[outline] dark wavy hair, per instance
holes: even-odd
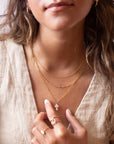
[[[96,8],[94,3],[89,13],[86,18],[85,23],[85,29],[84,36],[86,47],[86,55],[87,61],[89,65],[95,72],[99,72],[108,78],[109,81],[112,82],[114,77],[114,1],[112,0],[99,0],[99,2]],[[9,3],[7,11],[5,15],[1,15],[0,18],[4,18],[2,24],[0,24],[0,29],[1,29],[7,26],[10,28],[8,32],[5,32],[0,35],[0,40],[4,40],[9,38],[13,39],[16,43],[24,45],[28,44],[32,45],[38,33],[39,25],[38,21],[35,19],[31,12],[27,12],[27,9],[26,0],[9,0]],[[105,123],[107,131],[107,135],[109,136],[109,140],[114,142],[114,93],[111,93],[111,97],[107,108],[106,115],[106,121]]]

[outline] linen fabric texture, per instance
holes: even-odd
[[[31,132],[33,125],[33,121],[36,114],[38,113],[37,110],[33,93],[30,77],[28,70],[25,56],[23,46],[17,44],[12,41],[14,40],[5,40],[7,41],[0,42],[0,144],[30,144],[30,143],[32,136]],[[104,128],[105,117],[105,113],[110,97],[110,93],[109,93],[103,88],[94,74],[94,75],[84,96],[82,100],[75,113],[75,116],[80,122],[87,130],[88,134],[88,144],[108,144],[108,139],[106,133],[105,126]],[[105,87],[106,85],[109,90],[109,88],[106,79],[101,75],[99,76],[100,80]]]

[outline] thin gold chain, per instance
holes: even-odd
[[[51,85],[57,88],[63,88],[70,87],[74,81],[74,80],[67,84],[61,85],[58,86],[57,84],[53,83],[47,79],[41,71],[39,65],[37,64],[37,65],[39,69],[39,71],[43,78]],[[82,65],[80,65],[80,66],[77,72],[78,72]],[[34,62],[37,63],[36,61]]]
[[[47,79],[41,71],[39,65],[37,64],[37,60],[34,54],[33,55],[34,63],[36,63],[36,65],[34,66],[38,67],[39,71],[43,78],[44,79],[51,85],[57,88],[63,88],[70,87],[74,81],[74,80],[71,82],[67,84],[61,85],[58,86],[57,84],[53,83]],[[84,63],[86,61],[82,61],[82,62],[79,66],[77,70],[77,73],[81,67]]]
[[[62,76],[55,76],[54,74],[50,74],[48,70],[43,66],[38,58],[35,59],[39,61],[38,62],[40,65],[45,71],[45,72],[49,73],[47,74],[52,76],[51,77],[62,79],[66,78],[71,77],[77,73],[81,66],[84,60],[83,58],[81,62],[81,64],[77,67],[79,68],[76,67],[74,71],[72,73]],[[35,56],[35,55],[34,54],[34,56]],[[40,71],[41,71],[41,70],[40,69]]]
[[[74,82],[64,93],[58,100],[56,100],[57,105],[65,96],[67,96],[67,95],[70,91],[75,83],[77,82],[80,77],[81,77],[82,73],[80,73],[76,78],[74,81]],[[47,84],[48,83],[46,83],[48,90],[53,98],[55,99],[55,98],[52,92],[49,88]]]
[[[40,75],[46,86],[50,94],[57,104],[58,103],[66,96],[67,96],[67,95],[70,91],[73,86],[78,80],[80,78],[84,71],[84,69],[78,73],[78,76],[77,74],[75,78],[72,83],[72,85],[66,90],[68,91],[64,91],[66,92],[57,100],[55,98],[52,92],[49,88],[46,82],[46,81],[42,75],[39,69],[37,62],[35,60],[35,66],[37,69],[38,72],[39,70]]]
[[[81,71],[79,71],[79,73],[76,75],[75,79],[72,81],[72,84],[67,89],[64,93],[57,101],[49,87],[49,88],[47,83],[50,83],[48,81],[46,81],[46,79],[43,76],[40,70],[35,57],[36,58],[33,51],[33,49],[31,49],[32,50],[32,58],[34,61],[35,66],[41,77],[41,78],[44,82],[50,94],[52,97],[54,99],[57,105],[64,97],[67,96],[67,95],[70,91],[74,85],[82,75],[84,71],[84,67],[81,69]],[[82,63],[80,67],[82,66]],[[85,66],[84,64],[83,66]],[[47,83],[46,82],[47,82]]]
[[[50,75],[52,76],[50,77],[59,78],[61,79],[71,77],[76,74],[85,60],[83,57],[81,63],[78,67],[79,68],[76,67],[74,71],[71,73],[64,76],[56,76],[52,74],[50,74],[48,70],[41,64],[38,58],[36,58],[36,57],[32,48],[31,47],[32,57],[34,60],[34,61],[38,60],[38,62],[43,69]],[[41,70],[40,69],[40,71],[41,71]]]

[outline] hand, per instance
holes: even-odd
[[[45,100],[45,106],[46,112],[40,112],[37,116],[34,122],[34,127],[32,131],[34,137],[33,138],[31,142],[31,144],[87,144],[87,133],[85,129],[71,113],[67,108],[66,112],[66,116],[67,120],[71,123],[72,127],[73,127],[74,133],[71,133],[62,123],[59,118],[55,113],[55,111],[53,107],[49,101],[47,100]],[[54,128],[51,128],[47,125],[45,121],[47,119],[48,119]]]

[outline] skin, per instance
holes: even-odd
[[[90,0],[35,0],[28,0],[27,3],[28,8],[31,10],[34,16],[40,24],[39,29],[38,35],[35,42],[33,46],[33,50],[40,59],[40,61],[50,72],[51,73],[59,75],[63,75],[68,72],[71,72],[75,69],[73,68],[79,65],[81,60],[85,53],[84,36],[84,26],[85,18],[89,12],[94,1]],[[31,142],[33,144],[87,144],[87,131],[69,111],[70,110],[66,110],[66,117],[73,127],[74,133],[69,132],[60,120],[58,116],[56,114],[50,102],[46,100],[45,103],[45,108],[46,112],[40,112],[37,116],[34,123],[34,127],[32,131],[33,135],[33,138]],[[73,3],[73,7],[68,7],[62,10],[58,11],[53,11],[49,9],[45,9],[49,6],[50,3],[62,2],[60,1],[67,1]],[[49,122],[53,117],[58,117],[55,119],[59,122],[52,127],[54,128],[49,128],[49,127],[45,122],[46,118]],[[40,132],[41,129],[47,129],[45,135],[42,135]],[[26,49],[28,56],[29,54],[29,48]]]
[[[34,137],[31,142],[31,144],[87,144],[87,132],[81,124],[76,119],[71,113],[69,109],[66,110],[66,116],[68,120],[71,124],[73,128],[74,132],[74,133],[69,132],[66,128],[61,122],[59,118],[56,114],[53,107],[49,101],[47,100],[45,100],[45,103],[46,113],[44,112],[39,113],[34,121],[34,127],[32,131]],[[48,119],[50,122],[53,117],[57,117],[56,118],[57,123],[54,125],[52,129],[43,121],[46,119]],[[39,131],[43,129],[47,129],[44,135],[42,135]]]
[[[28,4],[27,4],[35,17],[40,24],[38,35],[38,36],[35,43],[33,48],[35,52],[36,50],[36,56],[38,52],[39,54],[41,63],[48,69],[51,67],[53,70],[53,74],[55,69],[56,73],[57,74],[69,69],[72,71],[75,66],[78,65],[85,52],[84,43],[84,23],[86,15],[88,14],[90,10],[93,3],[93,1],[91,0],[81,0],[71,1],[74,5],[74,6],[59,12],[50,12],[50,10],[44,10],[44,8],[48,5],[53,2],[53,0],[28,0]],[[58,1],[56,0],[55,0],[56,3]],[[57,0],[59,1],[61,1],[62,0]],[[63,0],[66,1],[68,0]],[[74,52],[75,49],[75,54]]]

